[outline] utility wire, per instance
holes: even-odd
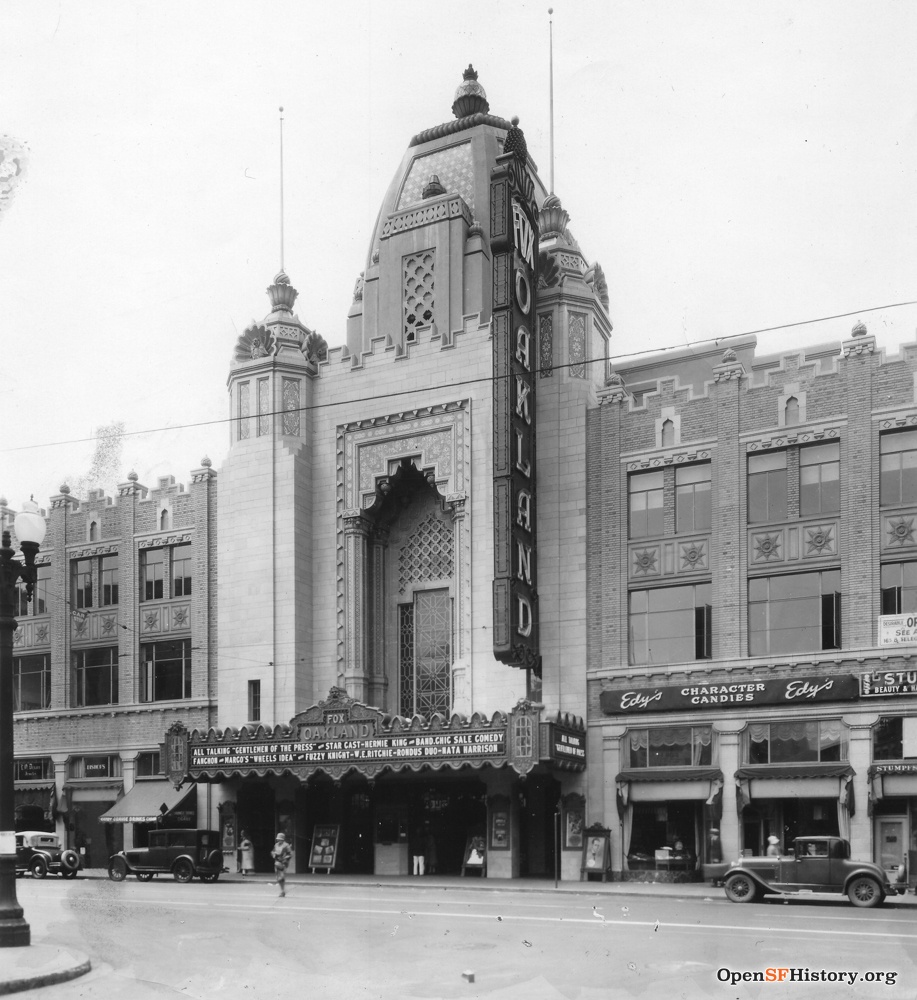
[[[552,367],[551,371],[594,364],[616,363],[629,359],[714,342],[725,341],[744,336],[749,336],[860,315],[871,312],[916,305],[917,300],[913,300],[864,308],[853,311],[756,329],[726,336],[673,344],[613,356],[608,359],[604,357],[588,359]],[[497,381],[514,376],[488,376],[439,384],[435,386],[423,386],[361,398],[358,402],[369,403],[402,396],[428,392],[432,389],[441,390]],[[237,415],[211,420],[151,428],[135,431],[123,431],[124,438],[212,426],[230,424],[240,419]],[[356,399],[341,399],[318,404],[249,415],[253,417],[278,417],[284,414],[300,413],[353,404]],[[12,453],[37,449],[95,442],[97,438],[93,436],[12,447],[0,448],[0,453]],[[539,375],[543,369],[532,370],[533,377]]]

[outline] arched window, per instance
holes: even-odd
[[[799,401],[794,395],[787,399],[785,407],[785,425],[789,426],[798,425],[800,418],[800,414]]]
[[[170,526],[169,511],[163,508],[160,515],[160,530],[167,530]]]
[[[661,432],[661,447],[668,447],[674,446],[675,442],[675,427],[674,422],[670,419],[663,421]]]
[[[89,525],[89,541],[98,541],[99,537],[98,523],[95,521],[91,521]]]

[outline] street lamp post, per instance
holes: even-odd
[[[24,558],[22,562],[16,560],[9,531],[3,530],[0,551],[0,947],[28,946],[30,942],[30,928],[16,897],[14,806],[13,673],[13,638],[17,625],[17,583],[20,579],[26,584],[26,598],[31,600],[37,576],[35,559],[46,530],[45,521],[34,501],[23,504],[24,510],[16,515],[14,525]]]

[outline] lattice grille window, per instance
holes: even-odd
[[[238,437],[240,440],[249,438],[249,422],[250,408],[249,383],[246,382],[239,385],[238,407]]]
[[[433,320],[434,298],[434,275],[435,251],[431,249],[403,258],[403,308],[405,341],[415,342],[417,328],[430,325]]]
[[[529,757],[533,755],[534,741],[534,736],[532,719],[527,716],[519,716],[514,721],[514,753],[519,756]]]
[[[284,378],[282,390],[283,394],[283,431],[284,435],[300,435],[300,380]]]
[[[399,555],[399,592],[404,593],[409,585],[433,581],[450,579],[453,574],[453,538],[451,528],[431,511],[417,527],[408,543],[401,547]]]
[[[447,714],[451,704],[451,676],[452,604],[447,590],[417,591],[413,604],[401,605],[399,621],[400,687],[399,710],[401,715],[410,717],[416,714],[427,716],[437,712]]]
[[[258,435],[263,436],[268,434],[270,430],[269,418],[270,407],[269,380],[266,378],[258,379]]]

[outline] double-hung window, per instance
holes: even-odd
[[[785,450],[749,454],[748,461],[747,503],[749,523],[761,523],[785,520],[787,516],[787,454]]]
[[[93,607],[92,559],[88,558],[71,560],[71,608],[79,610]]]
[[[118,704],[118,646],[108,646],[89,649],[73,650],[72,655],[72,700],[74,707]]]
[[[664,471],[633,473],[629,476],[628,486],[629,492],[629,533],[631,538],[654,536],[663,534],[664,526],[663,504],[664,484]]]
[[[709,531],[711,527],[711,466],[709,462],[675,467],[675,492],[676,530],[678,534]]]
[[[883,506],[907,504],[917,502],[917,430],[885,432],[880,437],[880,502]]]
[[[803,446],[799,450],[800,475],[799,498],[801,516],[820,515],[837,513],[840,508],[839,475],[840,461],[840,447],[837,441],[823,444]]]
[[[33,654],[13,657],[13,708],[14,712],[39,710],[49,708],[51,701],[51,685],[50,660],[48,654]]]
[[[191,697],[192,687],[191,639],[180,639],[141,644],[141,654],[139,696],[141,702],[151,702],[186,699]]]

